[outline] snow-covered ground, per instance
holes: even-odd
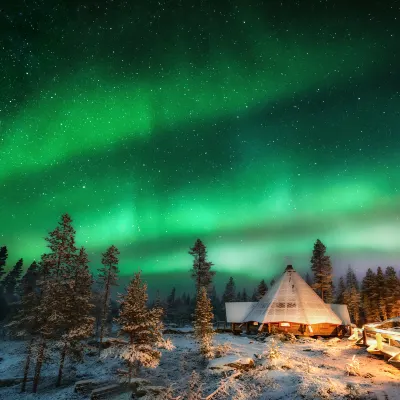
[[[175,395],[183,394],[187,388],[190,375],[194,369],[199,373],[204,397],[216,389],[223,377],[230,374],[229,367],[219,368],[223,364],[231,363],[238,359],[254,359],[257,367],[243,372],[241,377],[233,383],[229,393],[215,399],[289,399],[400,399],[400,371],[379,358],[369,355],[364,348],[356,346],[348,340],[330,341],[326,339],[299,339],[292,343],[287,341],[282,342],[278,337],[267,337],[264,342],[260,342],[251,337],[226,334],[216,334],[215,344],[225,344],[226,356],[207,365],[198,355],[195,342],[191,334],[168,335],[176,347],[172,352],[164,352],[160,365],[155,370],[142,370],[141,376],[150,380],[155,385],[168,386],[172,385]],[[64,384],[61,388],[54,388],[57,371],[57,357],[44,365],[38,396],[31,394],[31,383],[28,383],[28,394],[19,394],[19,385],[0,389],[0,399],[21,399],[65,400],[84,399],[89,397],[74,393],[74,382],[83,379],[95,379],[111,383],[117,381],[116,370],[123,367],[119,359],[98,359],[95,349],[86,356],[86,362],[77,366],[75,373],[70,365],[66,364]],[[2,341],[0,345],[0,380],[21,377],[25,350],[24,343],[15,341]],[[349,376],[345,365],[351,363],[355,355],[355,364],[359,363],[360,375]],[[129,393],[111,398],[120,400],[129,398]],[[238,397],[240,392],[251,397]]]

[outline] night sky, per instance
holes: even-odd
[[[0,245],[8,245],[10,265],[22,256],[28,264],[46,250],[43,237],[54,228],[62,212],[71,213],[77,233],[77,244],[87,247],[95,270],[101,253],[113,243],[121,250],[121,272],[127,276],[141,267],[145,274],[185,272],[192,266],[187,250],[199,236],[206,244],[217,272],[270,279],[280,271],[288,255],[299,272],[308,269],[313,244],[318,237],[326,244],[337,274],[351,263],[358,271],[378,265],[400,265],[400,2],[368,2],[357,8],[348,1],[190,1],[134,1],[14,0],[1,3],[0,24]]]

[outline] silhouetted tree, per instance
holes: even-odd
[[[103,266],[99,269],[98,282],[102,290],[102,314],[100,327],[99,348],[99,356],[100,356],[105,327],[110,308],[111,287],[117,285],[117,277],[119,272],[118,267],[118,263],[119,261],[118,256],[120,253],[118,249],[113,245],[108,248],[106,252],[102,254],[102,264]]]
[[[331,262],[329,256],[325,255],[326,250],[325,246],[318,238],[314,245],[313,255],[311,259],[311,269],[314,274],[314,282],[312,286],[316,292],[321,298],[324,302],[328,303],[332,303],[332,277],[333,279]]]
[[[195,280],[196,292],[198,292],[200,287],[202,286],[206,287],[207,291],[210,291],[213,278],[215,274],[215,271],[212,271],[211,268],[214,263],[207,261],[207,252],[206,247],[200,239],[197,239],[193,247],[189,249],[189,254],[193,256],[193,260],[192,277]]]
[[[268,292],[268,288],[266,283],[264,279],[262,279],[257,288],[257,300],[259,300]]]

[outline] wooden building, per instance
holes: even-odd
[[[233,331],[240,330],[245,327],[247,332],[289,332],[295,335],[316,336],[342,336],[349,332],[350,319],[348,315],[347,306],[326,304],[289,264],[280,279],[274,284],[264,297],[257,302],[239,302],[225,303],[227,322],[232,324]],[[335,313],[336,309],[340,311],[340,317]]]

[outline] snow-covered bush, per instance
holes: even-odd
[[[356,355],[353,355],[351,362],[346,364],[346,370],[348,375],[351,376],[356,376],[360,375],[360,364],[358,360],[356,359]]]
[[[226,355],[233,350],[231,343],[227,342],[225,342],[214,346],[214,350],[215,358],[219,358],[224,356]]]
[[[331,399],[338,395],[343,395],[345,392],[344,388],[340,386],[340,384],[328,378],[320,378],[316,376],[310,375],[302,377],[302,381],[298,388],[298,394],[304,398],[309,400],[324,399]]]

